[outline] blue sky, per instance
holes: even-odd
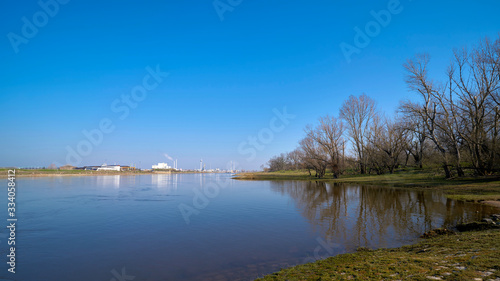
[[[47,166],[52,163],[63,164],[69,161],[82,165],[109,163],[132,164],[146,168],[157,162],[168,161],[164,154],[177,158],[180,168],[191,169],[198,166],[201,157],[208,166],[224,168],[231,159],[245,169],[257,169],[272,155],[294,149],[303,134],[303,128],[325,114],[337,115],[339,106],[350,95],[365,93],[377,101],[380,108],[391,115],[401,99],[411,98],[404,83],[403,62],[417,53],[428,52],[431,56],[431,74],[438,78],[444,73],[455,47],[470,46],[486,36],[496,38],[500,31],[500,1],[395,1],[279,1],[219,0],[215,9],[213,1],[82,1],[60,1],[22,2],[5,1],[1,4],[0,77],[1,113],[0,166]],[[377,13],[388,10],[392,17],[372,32],[369,42],[347,60],[340,47],[343,42],[355,46],[355,26],[363,30],[374,20],[372,11]],[[156,85],[131,106],[121,101],[122,96],[140,92],[144,80]],[[114,129],[90,140],[81,132],[98,130],[103,119]],[[285,108],[294,118],[270,127],[276,111]],[[146,67],[170,74],[155,81]],[[129,114],[121,120],[123,111],[113,110],[112,103],[117,100],[117,106],[128,106]],[[256,149],[249,144],[248,137],[266,140]],[[78,161],[68,156],[72,150],[79,155]]]

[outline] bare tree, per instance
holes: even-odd
[[[414,103],[408,101],[402,103],[401,108],[404,113],[419,117],[422,121],[426,129],[428,138],[433,141],[441,156],[442,160],[442,166],[444,170],[446,179],[451,177],[451,172],[449,168],[449,160],[448,149],[441,136],[439,122],[438,103],[435,96],[439,96],[437,87],[435,87],[433,83],[428,77],[427,67],[429,60],[429,55],[417,55],[415,59],[407,61],[404,66],[407,72],[406,82],[409,88],[414,92],[418,93],[422,99],[422,104]]]
[[[374,170],[377,174],[381,174],[388,172],[392,174],[402,161],[402,157],[407,147],[409,133],[402,125],[400,118],[393,121],[387,119],[375,118],[371,124],[370,133],[367,140],[366,152],[368,156],[367,166],[370,170]]]
[[[388,120],[386,119],[380,131],[380,134],[374,139],[379,140],[374,143],[376,147],[382,151],[385,155],[386,160],[385,165],[389,172],[392,174],[399,165],[401,161],[401,156],[404,152],[406,148],[409,141],[409,137],[408,132],[404,127],[402,121],[396,117],[395,121]]]
[[[460,51],[455,51],[454,61],[448,72],[450,88],[450,97],[454,95],[458,96],[456,122],[462,124],[459,133],[467,146],[470,153],[473,166],[478,174],[485,175],[492,172],[497,161],[499,132],[498,127],[500,114],[499,113],[500,66],[500,38],[493,42],[486,38],[476,48],[469,52],[465,48]]]
[[[272,171],[276,171],[285,170],[286,166],[286,156],[284,153],[280,153],[282,154],[273,157],[268,161],[269,171],[274,172]]]
[[[303,154],[303,160],[304,166],[308,169],[314,169],[316,173],[315,176],[321,178],[325,175],[327,166],[328,164],[328,160],[327,156],[323,153],[323,149],[315,141],[313,137],[308,135],[300,141],[300,148]]]
[[[319,125],[315,129],[311,129],[307,131],[307,135],[311,137],[315,142],[319,144],[323,152],[327,157],[328,166],[329,166],[335,178],[337,178],[341,171],[341,161],[342,153],[344,145],[344,141],[343,137],[344,131],[343,123],[339,120],[334,117],[327,116],[319,118]]]
[[[423,164],[425,147],[427,136],[426,129],[424,124],[421,118],[411,110],[405,110],[405,103],[401,103],[399,107],[399,112],[402,113],[401,117],[400,124],[405,131],[408,137],[407,147],[406,148],[407,158],[405,162],[406,164],[408,161],[408,157],[410,154],[413,158],[415,165],[421,169],[423,168]],[[414,108],[411,105],[410,108]]]
[[[286,169],[289,170],[296,170],[300,169],[301,165],[301,161],[302,155],[301,151],[298,149],[296,149],[288,153],[286,153]]]
[[[370,123],[376,115],[376,105],[374,101],[366,95],[364,93],[358,97],[352,95],[345,101],[340,109],[340,117],[347,122],[347,128],[348,134],[351,140],[359,162],[360,173],[365,175],[366,171],[367,156],[365,152],[366,140],[369,133]]]

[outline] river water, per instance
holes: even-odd
[[[353,185],[337,185],[325,183],[292,181],[236,181],[227,174],[164,174],[160,175],[125,176],[17,178],[16,210],[18,221],[16,225],[16,275],[7,272],[7,229],[3,228],[0,234],[3,270],[0,274],[0,280],[104,280],[108,281],[185,280],[251,280],[286,267],[342,253],[352,252],[359,247],[396,247],[417,241],[422,233],[430,229],[482,218],[495,210],[488,207],[446,199],[440,192]],[[0,214],[7,219],[7,202]],[[8,202],[4,193],[3,201]]]

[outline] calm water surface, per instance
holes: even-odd
[[[430,229],[480,218],[495,211],[488,207],[445,199],[441,193],[405,190],[374,186],[340,185],[311,182],[281,181],[235,181],[225,174],[200,174],[126,176],[17,178],[17,262],[15,278],[3,268],[0,277],[18,280],[106,280],[251,280],[282,268],[345,252],[352,252],[358,247],[395,247],[415,242],[422,233]],[[1,252],[5,266],[7,245],[4,227],[1,233]],[[2,208],[2,216],[6,218],[6,207]]]

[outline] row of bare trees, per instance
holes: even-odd
[[[376,102],[366,95],[350,96],[342,105],[339,111],[339,118],[331,116],[321,117],[315,126],[306,126],[305,136],[294,151],[276,156],[268,161],[269,171],[304,169],[315,172],[315,176],[322,178],[329,169],[335,178],[347,170],[363,174],[368,173],[393,173],[397,167],[411,165],[422,168],[425,163],[434,165],[437,158],[447,178],[465,175],[465,169],[477,175],[487,175],[500,171],[500,141],[499,137],[500,111],[500,38],[495,41],[484,40],[472,50],[463,49],[455,51],[453,60],[446,73],[442,82],[430,78],[428,73],[429,55],[419,55],[403,64],[407,75],[406,82],[411,92],[416,93],[416,99],[401,102],[396,115],[390,119],[385,117],[376,107]]]
[[[431,79],[428,73],[429,55],[420,55],[408,61],[404,66],[407,72],[407,77],[406,81],[411,90],[419,96],[419,102],[413,102],[407,101],[402,103],[400,109],[407,119],[419,124],[422,135],[433,142],[440,156],[443,169],[447,178],[451,177],[454,169],[459,177],[465,175],[464,168],[473,169],[476,175],[486,175],[494,173],[500,168],[498,159],[500,151],[499,145],[500,65],[500,38],[493,42],[488,39],[483,40],[476,48],[455,50],[453,59],[442,82]]]
[[[340,118],[333,117],[328,115],[320,118],[315,126],[306,126],[305,131],[305,136],[299,143],[299,147],[290,153],[283,153],[270,159],[268,165],[270,171],[305,169],[315,172],[315,176],[321,178],[329,169],[335,178],[348,169],[361,173],[373,172],[380,174],[387,172],[392,173],[404,160],[407,152],[411,134],[404,127],[399,119],[394,121],[381,117],[381,114],[377,111],[375,101],[364,94],[358,97],[352,96],[342,104]],[[350,142],[353,154],[346,154],[346,147]]]

